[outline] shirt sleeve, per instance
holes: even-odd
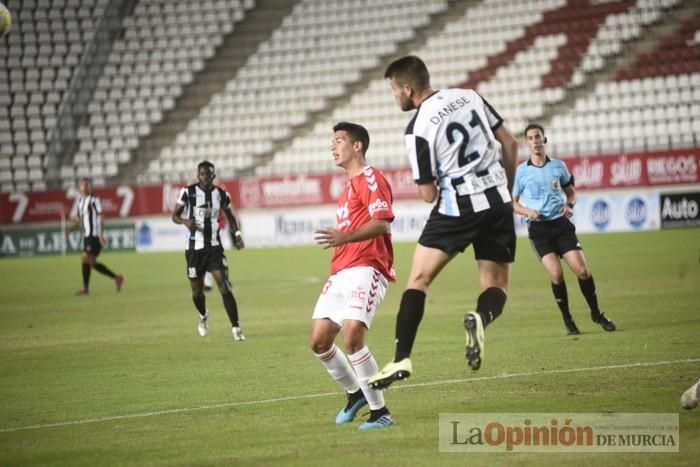
[[[409,162],[411,166],[414,180],[418,184],[425,184],[433,182],[435,178],[433,171],[432,152],[429,144],[427,140],[419,135],[411,134],[407,134],[405,137],[406,146]]]
[[[560,161],[561,167],[561,172],[560,183],[562,188],[565,188],[571,185],[573,185],[573,175],[569,172],[567,167],[565,163],[562,161]]]
[[[96,196],[94,196],[93,199],[93,203],[97,214],[102,214],[103,212],[103,210],[100,198]]]
[[[390,221],[394,221],[393,204],[393,198],[391,188],[388,182],[381,172],[373,170],[370,172],[366,171],[363,178],[361,194],[363,202],[365,202],[367,207],[369,216],[373,219],[382,219]]]
[[[516,170],[516,172],[513,189],[513,196],[517,198],[520,196],[523,191],[523,184],[524,170],[522,165],[519,165]]]
[[[221,208],[224,209],[229,208],[227,207],[232,207],[232,203],[230,195],[227,190],[221,189],[220,188],[221,204]]]
[[[183,187],[180,191],[177,202],[177,205],[183,206],[187,205],[188,201],[189,201],[188,196],[188,192],[187,187]]]
[[[484,108],[485,114],[488,120],[488,123],[492,131],[497,130],[503,123],[503,119],[493,107],[483,97],[479,95],[482,100],[484,104]]]

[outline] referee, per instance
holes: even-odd
[[[599,310],[595,284],[576,234],[574,224],[569,220],[572,216],[576,199],[574,180],[563,161],[548,157],[545,148],[547,141],[543,127],[535,122],[527,126],[524,133],[526,144],[530,153],[530,158],[517,167],[513,191],[513,212],[527,217],[529,237],[535,252],[550,276],[552,291],[561,313],[569,335],[576,335],[580,333],[570,313],[567,290],[559,258],[563,258],[578,278],[580,289],[590,308],[591,318],[594,322],[601,325],[605,331],[614,331],[617,327]],[[562,190],[567,198],[565,202],[562,196]]]

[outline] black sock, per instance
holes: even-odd
[[[386,406],[376,410],[370,409],[370,417],[367,421],[375,421],[381,417],[381,416],[390,414],[390,413]]]
[[[82,265],[83,289],[88,289],[89,287],[91,268],[90,264],[87,264],[83,263]]]
[[[95,269],[99,272],[110,277],[110,278],[114,278],[116,276],[111,270],[101,263],[95,263],[94,268]]]
[[[595,284],[592,275],[587,279],[578,279],[579,283],[580,289],[590,309],[591,315],[594,318],[598,317],[600,314],[597,297]]]
[[[566,284],[563,280],[560,284],[551,283],[551,288],[558,306],[564,319],[567,320],[571,320],[572,318],[570,314],[567,289]]]
[[[360,388],[356,392],[352,393],[348,393],[349,403],[352,404],[358,400],[364,397],[364,394]]]
[[[490,287],[482,292],[479,296],[477,302],[477,307],[476,311],[480,314],[484,327],[485,327],[492,322],[502,313],[507,297],[505,293],[502,289],[495,287]]]
[[[233,327],[239,326],[238,317],[238,313],[237,304],[233,295],[231,291],[222,294],[223,301],[226,311],[226,312]]]
[[[192,297],[196,308],[201,316],[206,316],[205,296],[203,293],[199,295],[193,295]]]
[[[396,322],[396,348],[394,361],[397,362],[410,356],[417,332],[419,324],[423,316],[425,304],[426,294],[420,290],[412,289],[406,289],[403,294]]]

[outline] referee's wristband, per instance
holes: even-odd
[[[569,208],[572,209],[574,208],[574,203],[570,202],[568,202],[566,203]]]

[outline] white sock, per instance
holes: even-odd
[[[365,346],[356,353],[349,355],[350,361],[357,375],[357,379],[365,397],[371,410],[376,410],[385,406],[382,391],[370,389],[366,381],[373,375],[378,372],[378,366],[370,350]]]
[[[334,343],[329,350],[321,354],[315,354],[319,359],[333,379],[337,381],[348,393],[353,393],[361,388],[356,375],[342,351],[341,352]]]

